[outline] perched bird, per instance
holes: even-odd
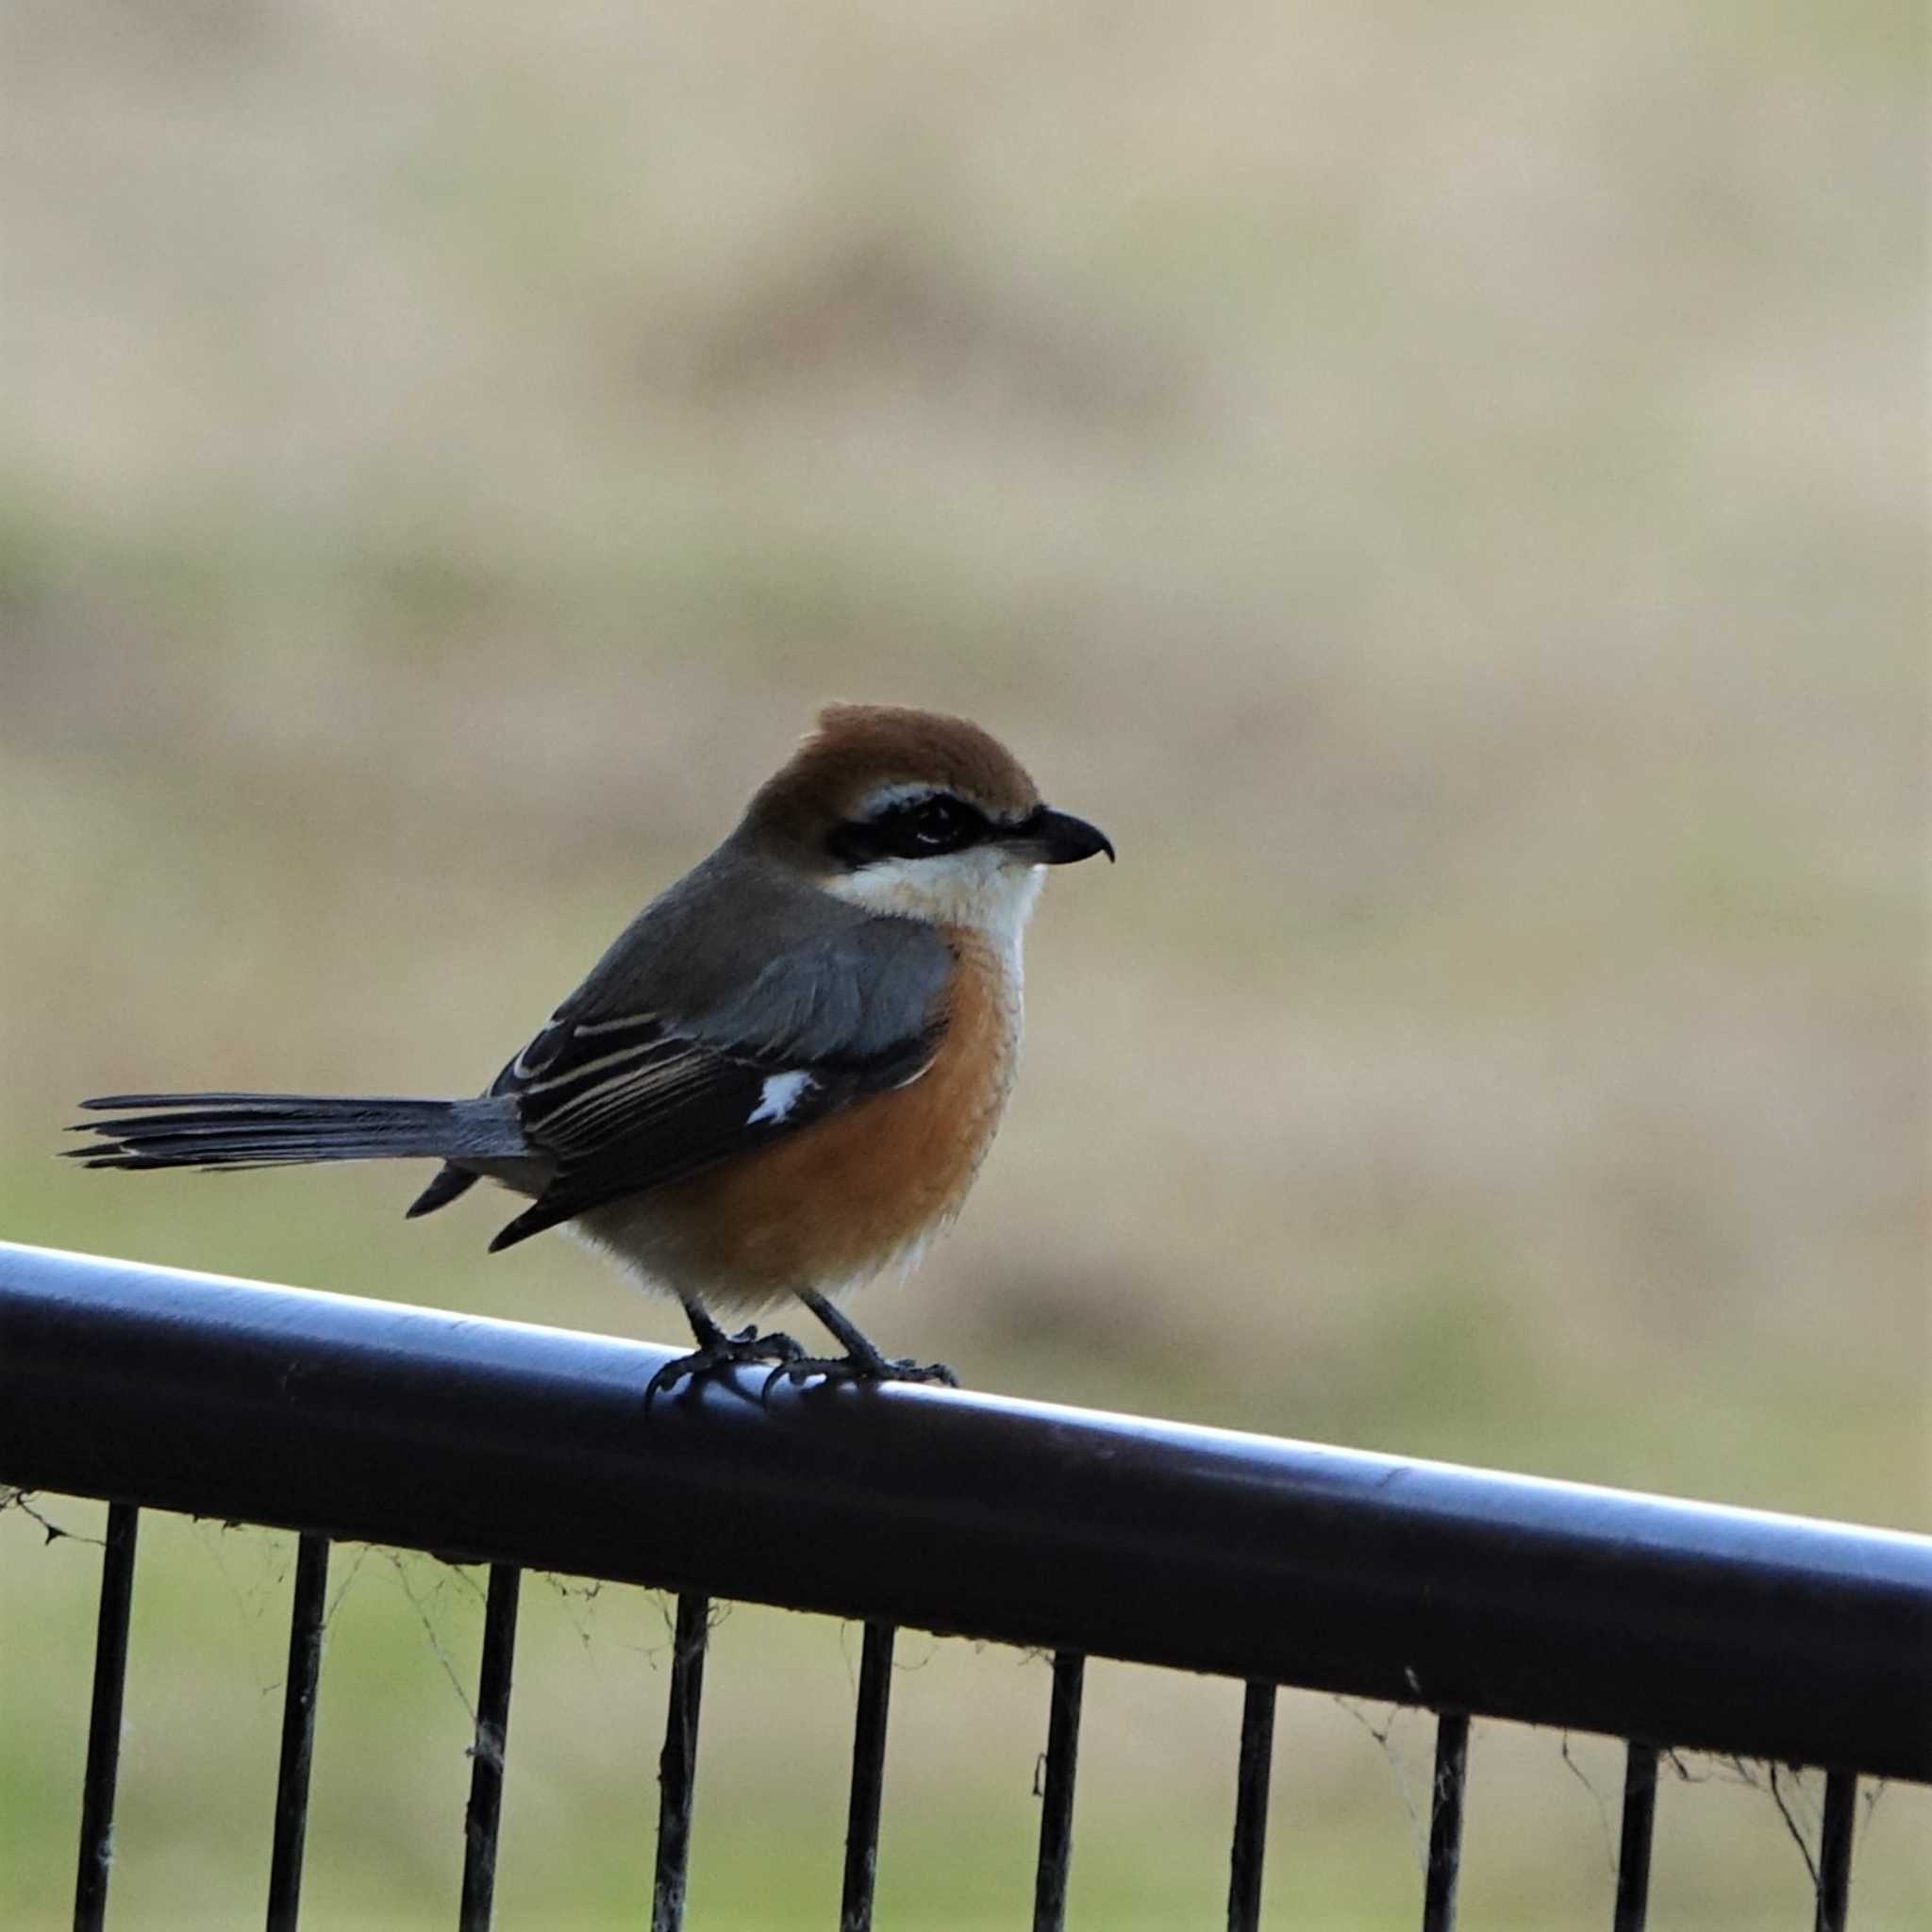
[[[563,1224],[683,1305],[699,1345],[653,1379],[760,1360],[783,1374],[951,1381],[944,1367],[884,1358],[833,1300],[894,1263],[908,1264],[960,1208],[991,1143],[1014,1077],[1022,1021],[1022,935],[1045,867],[1114,852],[1101,830],[1044,805],[1029,774],[995,739],[966,720],[897,707],[833,705],[716,850],[648,905],[480,1097],[456,1100],[217,1092],[103,1096],[82,1106],[122,1116],[77,1126],[105,1138],[67,1151],[92,1167],[237,1169],[364,1158],[439,1158],[444,1165],[407,1212],[441,1208],[486,1176],[531,1201],[490,1243],[492,1252]],[[724,1332],[714,1315],[762,1313],[795,1294],[832,1333],[844,1355],[813,1357],[784,1333]]]

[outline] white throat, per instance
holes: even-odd
[[[1017,974],[1023,932],[1041,891],[1045,867],[1028,863],[991,844],[939,858],[917,859],[885,858],[826,882],[825,891],[874,913],[920,919],[933,924],[966,928],[1009,958]]]

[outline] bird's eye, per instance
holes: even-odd
[[[917,859],[956,852],[981,841],[991,828],[979,810],[948,793],[935,793],[891,805],[871,816],[840,825],[829,840],[831,851],[850,867],[859,867],[889,858]]]
[[[955,849],[966,825],[966,813],[957,802],[945,796],[935,796],[907,808],[901,816],[901,829],[907,841],[916,849],[930,852]]]

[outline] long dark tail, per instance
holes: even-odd
[[[460,1101],[222,1092],[105,1096],[81,1102],[88,1110],[122,1114],[125,1118],[78,1124],[72,1131],[98,1134],[101,1140],[62,1151],[90,1167],[138,1170],[180,1167],[229,1170],[341,1160],[417,1157],[453,1158],[517,1157],[529,1151],[508,1103],[497,1097]]]

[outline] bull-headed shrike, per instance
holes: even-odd
[[[835,704],[711,855],[650,902],[481,1097],[453,1100],[214,1092],[115,1095],[82,1103],[122,1116],[79,1126],[105,1139],[68,1151],[92,1167],[229,1169],[369,1158],[437,1158],[444,1164],[407,1213],[441,1208],[486,1176],[531,1202],[490,1243],[492,1252],[560,1224],[608,1252],[629,1274],[682,1302],[699,1345],[653,1379],[762,1360],[781,1374],[951,1381],[949,1370],[883,1357],[832,1299],[892,1265],[908,1265],[959,1210],[991,1141],[1014,1077],[1022,1024],[1022,935],[1045,867],[1114,851],[1095,826],[1047,807],[1015,758],[968,721],[903,708]],[[839,1341],[842,1357],[812,1357],[786,1334],[723,1331],[713,1314],[759,1314],[796,1295]]]

